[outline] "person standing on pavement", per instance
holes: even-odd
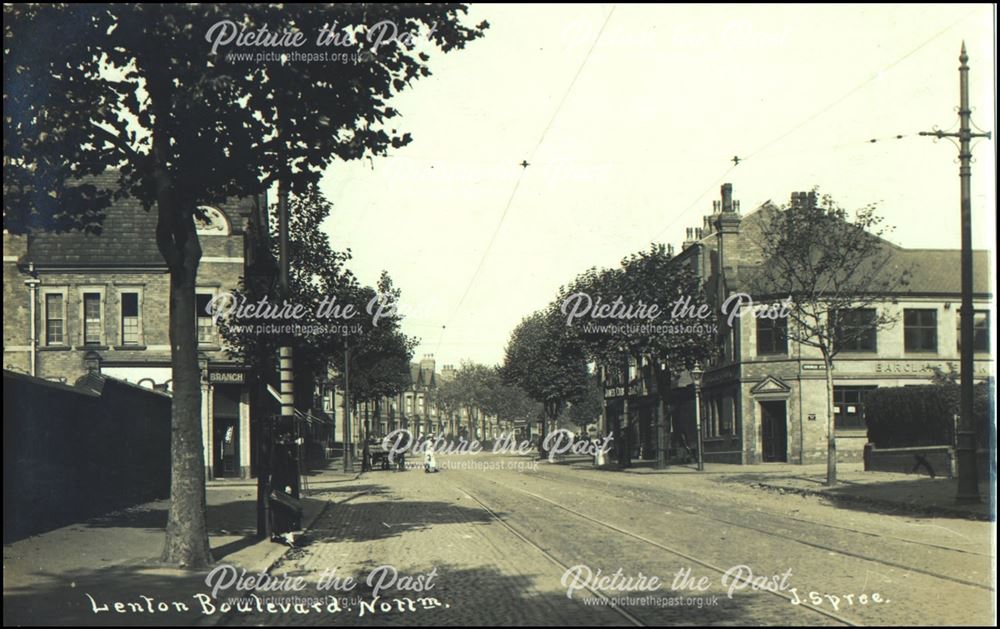
[[[424,461],[425,473],[434,473],[438,471],[435,458],[432,441],[428,440],[426,443],[425,448]]]

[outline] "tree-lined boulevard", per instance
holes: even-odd
[[[901,9],[871,6],[823,36],[762,57],[756,48],[782,44],[819,7],[772,18],[787,33],[758,33],[712,9],[682,8],[608,31],[615,15],[640,8],[612,6],[580,45],[579,24],[532,21],[555,7],[526,7],[519,23],[502,9],[461,4],[14,4],[4,5],[4,174],[5,316],[5,388],[22,394],[5,402],[4,625],[638,626],[655,625],[996,625],[995,251],[972,250],[972,232],[994,200],[971,190],[971,141],[993,139],[971,125],[968,51],[961,43],[959,131],[918,134],[960,141],[961,249],[908,248],[891,240],[888,212],[911,193],[890,176],[899,170],[918,189],[929,176],[898,155],[878,164],[888,175],[877,193],[849,178],[802,192],[801,152],[751,175],[758,156],[905,61],[968,16],[934,35],[812,115],[808,76],[790,92],[768,77],[801,72],[820,38],[827,42],[878,15],[904,40]],[[726,156],[727,168],[689,207],[683,204],[704,144]],[[722,130],[662,143],[690,99]],[[846,141],[911,101],[897,93],[873,99],[839,141]],[[763,173],[775,195],[743,212],[732,190]],[[683,82],[710,48],[719,48],[725,81]],[[667,228],[621,237],[649,204]],[[531,76],[514,90],[533,112],[505,110],[510,72]],[[387,221],[382,187],[415,192]],[[939,207],[907,208],[907,220],[937,225]],[[693,225],[677,248],[662,236],[681,218]],[[707,88],[725,94],[725,116],[702,104]],[[802,100],[803,117],[787,129],[785,100]],[[443,115],[473,152],[430,123]],[[355,241],[359,211],[379,238]],[[598,214],[581,197],[610,187]],[[710,215],[689,214],[717,192]],[[761,116],[757,101],[775,104],[774,119]],[[747,78],[742,55],[763,65]],[[574,140],[551,146],[562,125]],[[485,213],[492,233],[472,228]],[[502,250],[503,269],[488,264]]]

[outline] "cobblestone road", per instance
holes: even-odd
[[[303,548],[292,550],[271,574],[305,577],[307,585],[298,597],[344,596],[339,610],[230,613],[223,621],[228,624],[418,625],[549,624],[984,624],[993,616],[991,528],[990,523],[894,516],[833,508],[808,498],[752,492],[696,475],[635,476],[542,463],[532,470],[528,458],[485,456],[442,458],[443,473],[374,472],[338,489],[341,502],[327,510],[314,526]],[[634,578],[625,591],[609,580],[601,583],[605,597],[626,597],[618,611],[583,588],[568,596],[563,574],[569,569]],[[398,570],[397,586],[433,572],[433,588],[420,591],[389,587],[376,594],[365,578],[387,564]],[[360,580],[353,591],[317,590],[324,574]],[[639,576],[658,576],[663,584],[652,593],[636,586]],[[737,567],[753,584],[723,576]]]

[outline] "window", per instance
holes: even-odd
[[[140,336],[139,293],[130,292],[121,294],[121,341],[122,345],[138,345]]]
[[[212,294],[200,293],[196,295],[197,341],[201,344],[208,344],[214,342],[214,324],[212,315],[209,312],[209,306],[213,298]]]
[[[65,344],[65,337],[64,296],[59,293],[49,293],[45,295],[45,323],[46,345],[61,345]]]
[[[735,434],[734,428],[735,426],[734,418],[735,414],[734,401],[732,397],[727,396],[722,399],[721,407],[720,430],[720,434],[727,435]]]
[[[904,309],[904,344],[906,352],[937,352],[937,331],[936,310],[930,309]]]
[[[866,393],[877,388],[873,386],[867,387],[840,387],[834,386],[834,411],[835,429],[866,429],[864,418],[864,398]]]
[[[705,438],[710,438],[714,436],[714,427],[715,405],[714,400],[710,398],[704,397],[701,400],[701,413],[702,433]]]
[[[974,311],[973,316],[973,348],[974,352],[987,352],[990,350],[989,329],[989,311]],[[961,352],[961,312],[959,309],[956,326],[957,348]]]
[[[858,309],[831,313],[832,324],[837,327],[834,332],[835,346],[836,351],[865,351],[872,352],[876,351],[876,321],[877,317],[875,309]]]
[[[764,355],[779,354],[783,355],[787,354],[787,318],[781,318],[772,319],[768,318],[759,318],[756,320],[757,336],[757,355]]]
[[[83,292],[83,341],[85,345],[99,345],[101,342],[102,323],[101,314],[101,293]]]

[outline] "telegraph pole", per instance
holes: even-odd
[[[279,348],[280,396],[281,417],[283,428],[290,430],[295,421],[293,351],[291,344],[291,333],[285,329],[282,333],[282,342]],[[287,177],[279,182],[278,200],[279,204],[279,281],[280,293],[282,302],[287,302],[291,296],[289,278],[288,205],[288,184]]]
[[[961,344],[960,367],[960,419],[957,434],[958,480],[957,502],[980,502],[976,457],[976,431],[973,413],[974,357],[974,316],[972,299],[973,285],[971,206],[971,139],[976,138],[992,138],[989,132],[973,133],[971,129],[971,113],[968,94],[968,55],[963,41],[959,59],[960,89],[960,128],[958,132],[947,133],[942,131],[920,132],[920,136],[930,136],[938,138],[957,138],[959,142],[961,209],[961,280],[962,302],[960,317],[960,336]]]

